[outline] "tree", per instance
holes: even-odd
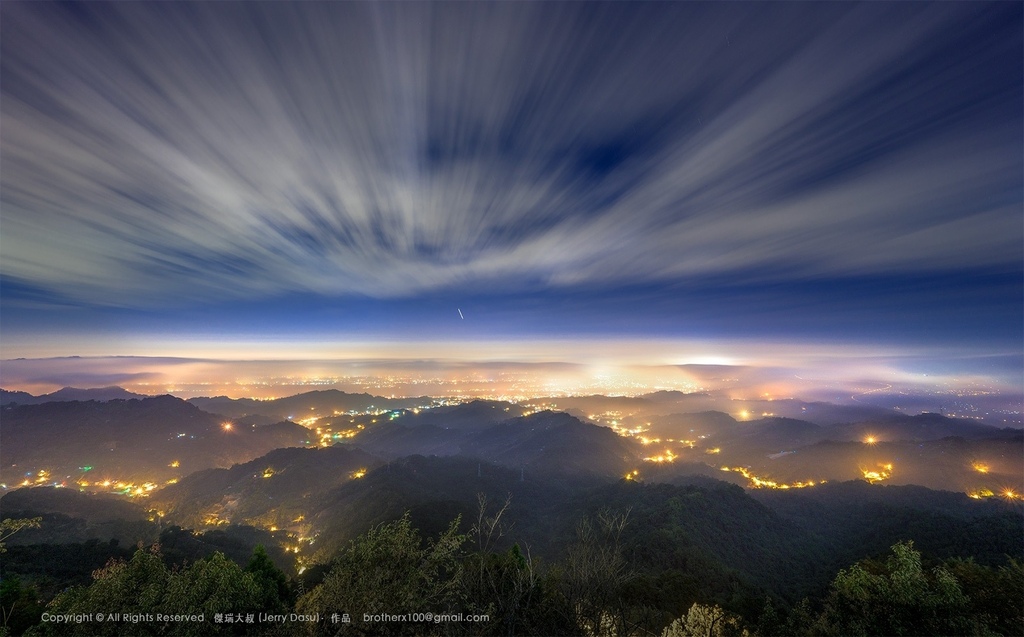
[[[0,610],[2,614],[0,626],[0,634],[5,634],[5,630],[12,634],[20,634],[39,621],[44,608],[35,587],[23,584],[17,575],[4,577],[0,585]]]
[[[94,581],[88,586],[76,586],[58,595],[47,607],[49,613],[63,615],[80,615],[88,618],[79,623],[62,624],[45,623],[32,627],[27,635],[124,635],[127,629],[134,635],[162,635],[195,636],[228,634],[241,625],[219,624],[213,620],[217,613],[254,613],[262,611],[260,590],[255,577],[218,552],[183,569],[172,571],[165,565],[157,547],[146,550],[138,549],[129,561],[114,561],[93,573]],[[129,615],[203,615],[203,621],[143,621],[127,624],[122,621],[98,621],[94,619],[100,613],[107,615],[113,612]]]
[[[161,612],[172,615],[203,614],[205,622],[180,622],[170,626],[171,633],[177,635],[193,635],[197,637],[210,634],[216,630],[220,632],[231,632],[234,626],[222,626],[212,623],[216,614],[256,613],[262,610],[260,605],[261,593],[253,575],[245,572],[235,563],[218,551],[208,558],[196,562],[182,571],[174,573],[170,577],[164,598],[159,606]]]
[[[258,606],[264,611],[270,613],[279,613],[290,607],[293,600],[285,574],[273,563],[262,545],[256,545],[251,558],[245,569],[246,573],[251,574],[259,590]]]
[[[621,535],[628,523],[629,510],[620,514],[605,510],[598,514],[596,523],[588,518],[581,521],[577,527],[576,541],[568,550],[563,581],[565,596],[574,612],[576,621],[584,632],[594,635],[627,635],[632,632],[626,609],[620,604],[622,587],[635,576],[624,556],[621,544]]]
[[[969,617],[968,600],[955,577],[945,568],[937,567],[930,572],[923,571],[920,553],[913,549],[913,542],[900,542],[892,547],[892,554],[883,565],[857,564],[839,573],[833,582],[822,613],[814,626],[814,631],[826,635],[954,635],[974,634],[976,628]]]
[[[695,603],[690,608],[686,615],[675,620],[663,631],[662,637],[728,637],[746,635],[746,631],[742,629],[739,617],[727,612],[717,605],[706,605]]]
[[[971,619],[977,624],[1002,635],[1011,635],[1024,632],[1024,564],[1011,558],[1006,565],[996,568],[979,565],[972,560],[953,559],[946,562],[944,566],[956,577],[969,601]]]
[[[42,520],[41,516],[34,518],[24,518],[14,519],[8,518],[0,521],[0,553],[6,552],[5,542],[10,537],[16,533],[26,528],[36,528],[40,527]]]
[[[160,608],[166,593],[170,574],[161,557],[157,546],[147,550],[138,550],[129,561],[113,561],[93,574],[94,582],[88,586],[76,586],[58,595],[48,606],[47,611],[52,614],[87,615],[117,611],[126,614],[139,614],[156,612]],[[113,622],[92,622],[66,624],[44,623],[33,627],[29,634],[112,635],[122,635],[125,627]],[[137,634],[156,634],[150,626],[137,625]]]
[[[459,612],[462,600],[461,596],[463,572],[459,554],[466,537],[457,533],[459,519],[454,520],[447,530],[425,547],[406,513],[400,520],[379,526],[354,540],[335,560],[330,571],[321,584],[299,599],[296,611],[300,613],[319,613],[324,616],[334,613],[385,614],[393,615],[408,612]],[[443,625],[408,622],[382,622],[367,624],[356,622],[351,625],[350,631],[364,630],[374,634],[424,634],[430,631],[443,629]]]

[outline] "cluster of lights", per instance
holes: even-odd
[[[218,513],[207,513],[203,519],[203,524],[206,526],[218,526],[223,525],[230,524],[229,520],[220,518]]]
[[[356,427],[336,432],[330,427],[318,427],[315,429],[319,442],[320,446],[325,448],[330,446],[336,441],[355,437],[359,432],[365,429],[365,425],[359,423]],[[354,423],[354,419],[349,421]]]
[[[864,479],[871,483],[883,481],[888,479],[892,476],[893,467],[893,463],[887,463],[885,464],[881,464],[875,469],[865,469],[861,468],[862,475]]]
[[[618,420],[612,419],[608,426],[617,434],[624,437],[631,437],[635,438],[645,445],[649,443],[643,443],[643,441],[646,437],[639,435],[647,431],[649,423],[645,426],[638,426],[631,428],[626,427],[620,424]],[[590,419],[600,423],[600,419],[592,418]]]
[[[43,484],[49,482],[51,479],[49,470],[42,469],[37,472],[35,480],[31,481],[27,478],[22,481],[21,486],[29,486],[34,483],[37,484]],[[25,474],[29,476],[33,474],[29,472]]]
[[[139,485],[122,481],[115,484],[115,492],[132,497],[148,496],[150,492],[156,489],[158,485],[152,482],[145,482]],[[111,485],[111,481],[108,480],[101,483],[96,483],[96,485],[105,487]],[[77,484],[83,488],[90,486],[87,481],[81,481]]]
[[[663,454],[657,455],[658,456],[645,457],[644,461],[657,463],[674,462],[678,456],[672,453],[672,451],[666,449]]]
[[[982,488],[967,492],[967,495],[973,499],[977,499],[978,500],[986,498],[1001,497],[1011,501],[1016,500],[1024,500],[1024,494],[1018,493],[1012,489],[1007,488],[1003,490],[998,494],[987,488]]]
[[[754,474],[744,467],[734,467],[722,466],[721,470],[727,472],[733,472],[738,473],[748,480],[751,488],[790,489],[803,488],[812,487],[826,482],[826,480],[815,481],[811,480],[805,481],[799,481],[791,483],[782,483],[769,479],[760,477]]]
[[[97,491],[106,490],[113,493],[130,497],[145,497],[161,485],[153,481],[147,481],[140,483],[128,480],[107,479],[91,481],[81,478],[74,482],[81,492],[89,489]],[[35,473],[33,479],[27,477],[18,484],[19,487],[44,486],[51,486],[55,488],[64,488],[70,486],[66,481],[55,481],[49,470],[42,469]],[[166,481],[166,484],[173,484],[179,482],[177,477]],[[93,467],[79,467],[84,472],[91,471]],[[27,472],[25,476],[32,476],[33,472]],[[171,466],[176,466],[176,462]]]
[[[987,473],[991,470],[988,464],[980,462],[973,462],[972,467],[976,472],[983,473]]]
[[[632,470],[631,472],[627,472],[624,476],[624,479],[628,481],[639,481],[639,470]]]
[[[527,404],[521,405],[525,410],[523,414],[525,416],[531,415],[545,411],[556,411],[558,408],[556,403],[542,403],[540,404]]]
[[[651,423],[647,423],[630,428],[622,425],[618,419],[622,416],[621,412],[611,411],[598,415],[589,413],[588,418],[592,421],[598,423],[608,421],[608,425],[614,432],[623,437],[632,438],[644,446],[663,442],[661,438],[652,438],[641,434],[649,430]],[[666,451],[663,455],[644,459],[655,462],[672,462],[677,457],[670,451]],[[664,442],[677,443],[682,447],[695,448],[696,441],[690,440],[677,440],[668,438]],[[708,453],[718,453],[718,451],[708,451]]]
[[[351,479],[357,479],[361,478],[365,476],[367,472],[367,468],[361,468],[353,472],[349,475]]]

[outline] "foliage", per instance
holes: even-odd
[[[3,519],[0,523],[0,553],[6,552],[5,541],[14,534],[26,528],[39,528],[43,518],[37,517],[35,518]]]
[[[114,612],[124,615],[203,615],[203,621],[141,621],[137,623],[87,620],[79,623],[44,623],[33,627],[27,634],[34,635],[68,634],[73,635],[123,635],[129,625],[131,634],[196,636],[233,633],[236,626],[214,623],[216,613],[256,613],[261,611],[260,585],[253,573],[244,571],[220,552],[181,569],[170,570],[165,564],[156,546],[148,550],[137,550],[129,561],[113,561],[106,567],[95,572],[93,584],[74,587],[57,596],[47,607],[47,613],[63,615],[82,615],[93,619],[99,613],[108,614]]]
[[[626,560],[623,552],[622,535],[628,524],[630,510],[620,513],[605,508],[594,519],[584,518],[577,526],[575,543],[569,546],[564,563],[563,590],[568,603],[575,613],[577,622],[584,631],[593,635],[628,635],[634,632],[635,620],[622,594],[627,584],[636,577],[636,572]]]
[[[123,613],[145,613],[154,612],[159,608],[166,594],[170,574],[155,547],[149,550],[138,550],[128,562],[115,561],[94,573],[94,582],[88,586],[74,587],[57,596],[48,606],[47,611],[53,614],[81,614],[110,613],[116,610]],[[59,625],[45,622],[34,628],[32,634],[117,635],[123,632],[123,627],[111,622],[90,622]]]
[[[246,573],[251,574],[258,591],[257,606],[266,612],[275,614],[283,612],[290,608],[294,600],[285,575],[271,560],[265,548],[261,545],[257,545],[249,562],[245,569]]]
[[[995,568],[978,565],[972,560],[953,559],[947,562],[944,567],[955,576],[969,600],[969,614],[976,622],[1001,635],[1012,635],[1024,633],[1024,566],[1021,562],[1011,559],[1007,565]]]
[[[974,634],[978,628],[969,616],[969,601],[958,581],[949,570],[940,566],[928,572],[923,569],[920,552],[914,550],[912,542],[902,542],[892,546],[892,554],[883,565],[868,563],[855,565],[837,574],[825,602],[825,606],[814,627],[815,632],[825,635],[955,635]]]
[[[725,611],[717,605],[706,605],[694,603],[690,608],[686,615],[675,620],[662,632],[662,637],[729,637],[745,635],[746,631],[742,629],[739,617]]]
[[[33,586],[23,584],[18,576],[4,578],[0,585],[0,627],[12,634],[20,634],[33,625],[38,622],[44,607],[40,601],[38,593]]]
[[[460,611],[463,571],[459,553],[466,537],[457,533],[459,519],[454,520],[444,533],[424,547],[418,532],[412,527],[409,516],[405,515],[395,522],[378,526],[355,540],[336,558],[330,571],[321,584],[298,600],[296,612],[328,614],[338,612],[365,614],[395,614],[409,612],[455,613]],[[363,625],[374,634],[422,634],[436,627],[406,622],[382,622]],[[360,624],[352,624],[352,630],[360,630]]]

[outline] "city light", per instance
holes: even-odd
[[[645,457],[644,461],[657,463],[674,462],[677,457],[672,451],[666,449],[663,454],[657,455],[658,456]]]
[[[861,472],[864,479],[873,484],[873,483],[887,480],[891,477],[893,469],[893,464],[889,463],[884,464],[879,464],[876,469],[868,469],[860,468]]]
[[[760,477],[752,473],[749,469],[742,467],[733,467],[723,466],[719,469],[724,472],[733,472],[738,473],[751,482],[749,488],[792,489],[812,487],[826,482],[826,480],[813,481],[815,480],[800,481],[789,483],[780,483],[774,480]]]

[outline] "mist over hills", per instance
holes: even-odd
[[[248,524],[262,527],[300,530],[308,526],[303,512],[316,507],[323,494],[335,487],[351,480],[353,476],[383,464],[382,460],[360,450],[337,446],[328,448],[287,448],[277,449],[254,460],[229,467],[198,471],[155,493],[148,504],[178,524],[191,528],[229,524]]]
[[[0,479],[8,486],[22,484],[61,484],[71,487],[82,480],[91,484],[104,481],[162,483],[203,468],[229,465],[251,459],[279,447],[304,445],[309,431],[295,423],[283,422],[264,427],[225,427],[223,420],[171,395],[131,400],[48,402],[32,405],[10,405],[3,407],[3,464],[0,468]]]

